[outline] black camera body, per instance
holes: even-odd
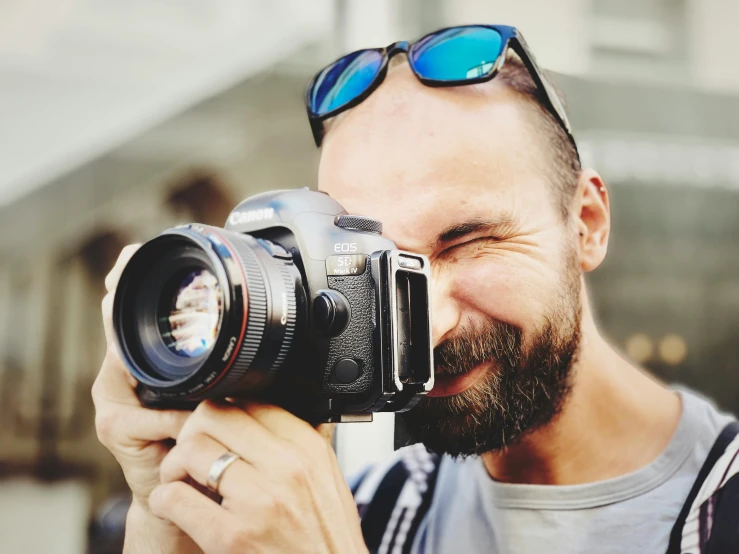
[[[369,420],[374,411],[406,411],[434,386],[429,297],[430,266],[423,255],[399,251],[393,242],[381,236],[381,222],[347,214],[341,205],[324,193],[302,189],[262,193],[246,200],[233,210],[224,229],[196,224],[170,229],[140,247],[124,270],[114,300],[114,325],[122,357],[140,384],[138,394],[146,406],[190,408],[205,398],[249,397],[283,406],[311,421]]]

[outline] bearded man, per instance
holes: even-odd
[[[127,552],[282,552],[539,553],[658,553],[666,550],[672,527],[708,453],[729,418],[696,394],[666,387],[624,357],[604,338],[595,321],[584,278],[605,259],[611,228],[609,193],[597,171],[583,167],[560,98],[538,67],[516,28],[479,25],[440,30],[418,41],[349,54],[318,73],[307,92],[308,113],[316,141],[322,148],[317,185],[351,212],[383,221],[385,234],[402,249],[427,255],[432,265],[432,314],[436,369],[436,388],[404,417],[410,433],[437,456],[426,458],[416,445],[352,480],[362,520],[327,444],[313,428],[279,408],[255,404],[226,407],[205,401],[192,413],[142,409],[115,348],[110,348],[95,389],[99,435],[120,462],[135,498],[128,516]],[[215,460],[226,450],[239,456],[222,474],[220,505],[186,482],[186,477],[205,485]],[[129,248],[110,275],[108,286],[112,293]],[[408,475],[423,482],[415,495],[405,491]],[[109,341],[112,345],[109,296],[104,303]],[[394,500],[378,510],[378,494]]]

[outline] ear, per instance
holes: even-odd
[[[573,200],[571,215],[575,218],[576,227],[579,234],[579,256],[581,269],[585,272],[593,271],[601,264],[606,255],[610,231],[610,205],[608,192],[599,174],[594,169],[586,169],[579,172],[577,192]]]

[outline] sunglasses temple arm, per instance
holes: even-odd
[[[538,66],[533,55],[529,50],[523,37],[518,35],[512,37],[510,41],[510,45],[519,56],[528,69],[537,86],[543,93],[550,108],[559,119],[579,157],[579,153],[567,115],[554,89]]]
[[[317,117],[313,117],[309,116],[309,121],[314,140],[317,147],[320,147],[324,136],[324,125],[322,120]]]

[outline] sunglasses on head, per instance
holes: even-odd
[[[430,33],[412,44],[406,41],[396,42],[385,48],[364,49],[345,55],[322,70],[310,82],[306,95],[307,112],[316,144],[320,146],[325,132],[324,121],[361,103],[380,85],[386,76],[389,59],[400,53],[406,53],[411,70],[424,85],[435,87],[448,87],[486,82],[494,78],[505,62],[509,47],[517,54],[531,75],[540,93],[540,98],[562,127],[577,150],[566,113],[554,89],[539,69],[520,32],[514,27],[502,25],[469,25],[446,28]]]

